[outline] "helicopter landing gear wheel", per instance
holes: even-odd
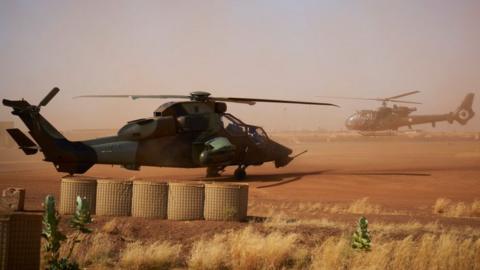
[[[224,168],[225,167],[207,167],[206,177],[219,177],[221,176],[220,172],[222,172]]]
[[[244,180],[247,176],[246,170],[246,166],[240,166],[234,171],[234,175],[235,179],[240,180]]]

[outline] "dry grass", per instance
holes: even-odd
[[[350,245],[351,233],[355,228],[354,224],[324,219],[306,220],[292,220],[284,215],[277,215],[262,225],[249,225],[243,229],[227,231],[193,242],[190,249],[166,242],[158,242],[151,244],[143,244],[139,242],[118,246],[114,251],[112,241],[118,240],[119,236],[103,232],[92,235],[82,246],[81,256],[77,255],[82,266],[91,269],[168,269],[176,267],[184,267],[201,270],[220,269],[231,270],[256,269],[458,269],[480,269],[480,230],[474,227],[460,226],[451,227],[435,223],[422,224],[418,222],[398,223],[370,223],[372,239],[372,251],[366,253],[353,250]]]
[[[217,235],[211,240],[202,240],[194,244],[188,263],[189,268],[194,269],[232,269],[236,270],[259,269],[269,269],[302,268],[307,260],[308,252],[303,248],[298,245],[298,234],[286,234],[276,231],[264,235],[256,231],[251,227],[248,227],[243,230]]]
[[[249,211],[258,214],[265,214],[269,215],[273,213],[284,212],[306,214],[314,215],[319,213],[342,214],[360,214],[364,215],[373,214],[391,215],[406,214],[398,211],[390,211],[385,209],[379,205],[370,202],[368,196],[349,203],[307,203],[309,202],[301,203],[293,203],[293,202],[277,204],[271,203],[259,203],[261,204],[252,203],[249,207]]]
[[[370,252],[358,252],[350,248],[350,241],[345,237],[333,237],[329,238],[322,244],[314,249],[312,253],[312,260],[311,269],[424,269],[480,269],[480,239],[474,240],[470,238],[463,238],[453,234],[443,234],[438,236],[431,234],[426,234],[418,239],[409,236],[401,240],[377,239]]]
[[[115,257],[115,248],[113,243],[108,235],[104,233],[96,233],[87,236],[76,248],[73,254],[73,259],[82,265],[87,266],[95,266],[99,269],[102,267],[106,268],[110,267],[114,263]],[[65,257],[68,252],[68,245],[63,245],[61,252]]]
[[[101,229],[101,231],[102,231],[109,234],[116,234],[120,233],[120,229],[119,228],[121,224],[120,220],[116,218],[114,218],[109,221],[105,223]]]
[[[170,269],[178,264],[181,250],[181,245],[176,245],[166,242],[158,242],[148,245],[143,244],[139,242],[134,242],[136,243],[129,244],[122,253],[119,262],[121,267],[134,270],[137,269]]]
[[[444,198],[438,198],[433,206],[433,213],[441,215],[448,217],[480,217],[480,200],[475,200],[471,203],[459,202],[452,202],[451,200]]]

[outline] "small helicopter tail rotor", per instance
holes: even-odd
[[[57,95],[60,90],[58,87],[54,87],[44,98],[39,104],[37,107],[40,107],[45,106]]]
[[[28,102],[25,100],[11,100],[3,99],[2,104],[8,107],[9,107],[13,108],[15,112],[21,112],[28,111],[37,113],[39,112],[41,107],[47,105],[58,93],[60,91],[59,88],[55,87],[46,95],[38,105],[32,105]]]
[[[469,93],[464,99],[461,105],[457,110],[455,113],[455,120],[458,122],[463,125],[467,124],[469,120],[470,120],[474,117],[475,113],[473,110],[473,105],[474,95],[473,93]]]

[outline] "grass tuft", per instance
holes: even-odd
[[[259,269],[279,269],[300,267],[305,266],[308,259],[308,251],[298,246],[298,235],[292,233],[286,234],[276,231],[264,235],[256,231],[251,227],[247,227],[239,231],[230,232],[216,235],[212,240],[202,240],[195,243],[188,261],[189,268],[194,269],[232,269],[236,270]]]
[[[143,269],[147,270],[152,269],[170,269],[178,264],[181,250],[181,245],[174,245],[167,242],[158,242],[148,245],[143,244],[139,242],[134,242],[134,243],[127,245],[120,258],[120,266],[126,269],[138,270]]]
[[[480,200],[475,200],[471,203],[459,202],[453,202],[449,199],[444,198],[440,198],[436,200],[433,206],[433,213],[448,217],[480,217]]]

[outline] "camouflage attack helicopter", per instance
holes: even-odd
[[[387,98],[357,98],[335,97],[329,97],[331,98],[381,101],[383,106],[375,110],[362,110],[357,112],[346,120],[345,126],[350,130],[358,131],[363,135],[375,135],[380,131],[388,131],[397,130],[401,127],[406,126],[410,128],[414,125],[431,123],[434,128],[437,122],[446,121],[453,124],[454,120],[463,125],[467,124],[469,120],[473,118],[475,114],[472,108],[474,97],[473,93],[467,94],[462,103],[455,112],[451,112],[446,114],[432,115],[410,115],[418,109],[414,108],[394,105],[392,108],[387,106],[388,102],[394,103],[413,104],[422,104],[417,102],[402,100],[398,99],[408,96],[419,93],[419,91],[414,91],[403,94]]]
[[[58,171],[73,174],[83,174],[95,164],[115,164],[131,170],[139,170],[141,166],[151,166],[188,168],[207,167],[207,177],[217,176],[227,166],[238,166],[233,175],[238,179],[246,178],[246,168],[251,165],[260,165],[266,162],[273,162],[277,168],[288,165],[296,156],[291,156],[292,150],[270,139],[261,127],[246,124],[231,114],[227,113],[227,102],[241,103],[251,105],[261,102],[314,105],[337,106],[329,103],[323,103],[264,99],[211,97],[208,92],[193,92],[190,96],[176,95],[94,95],[81,97],[148,98],[173,99],[188,99],[188,101],[163,103],[154,113],[152,117],[131,121],[119,130],[116,136],[74,142],[68,140],[47,121],[40,113],[40,108],[48,104],[53,97],[60,91],[55,87],[36,107],[25,100],[3,100],[3,104],[13,109],[12,114],[20,117],[27,127],[34,142],[17,128],[7,130],[25,154],[30,155],[42,151],[46,161],[53,163]]]

